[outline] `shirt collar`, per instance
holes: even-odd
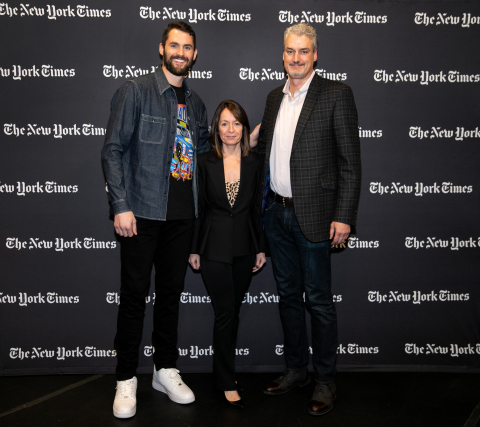
[[[171,88],[171,86],[166,77],[164,73],[161,65],[159,65],[156,70],[155,73],[156,79],[160,94],[163,94],[166,90]],[[184,78],[183,82],[183,86],[185,93],[185,98],[189,97],[191,93],[190,89]]]
[[[311,81],[312,81],[316,71],[312,71],[312,73],[309,78],[304,84],[298,91],[294,93],[296,99],[297,95],[302,94],[308,91]],[[285,85],[283,89],[283,93],[289,95],[291,98],[290,87],[290,82],[291,84],[290,77],[285,84]]]

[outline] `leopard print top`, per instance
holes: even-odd
[[[225,182],[226,188],[227,197],[231,207],[233,207],[234,204],[239,191],[240,179],[234,182]]]

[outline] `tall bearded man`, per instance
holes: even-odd
[[[207,115],[205,106],[200,98],[184,81],[197,55],[195,31],[188,24],[181,22],[172,22],[165,28],[159,48],[163,64],[155,72],[128,81],[119,88],[112,99],[111,112],[102,153],[102,162],[107,182],[109,199],[114,216],[114,227],[121,245],[121,283],[115,347],[117,354],[117,390],[113,407],[114,416],[128,419],[136,414],[137,370],[145,309],[145,299],[149,291],[152,266],[155,265],[155,286],[154,327],[152,336],[154,365],[153,388],[167,394],[175,403],[188,404],[195,400],[193,392],[182,380],[176,367],[179,301],[183,288],[195,218],[197,214],[197,175],[196,156],[209,149]]]

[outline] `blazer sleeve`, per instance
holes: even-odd
[[[265,235],[265,231],[262,230],[261,217],[261,210],[263,194],[263,188],[261,188],[261,180],[264,161],[264,155],[258,155],[258,164],[256,172],[256,191],[255,198],[253,206],[253,219],[257,235],[258,243],[259,247],[259,251],[264,253],[268,252],[268,243]]]
[[[349,86],[344,84],[335,103],[333,118],[333,129],[335,138],[336,150],[337,174],[338,191],[336,208],[333,221],[339,222],[351,225],[355,225],[358,202],[360,193],[361,175],[360,142],[358,130],[358,121],[357,112],[352,91]]]

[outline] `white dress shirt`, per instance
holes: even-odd
[[[316,71],[313,71],[310,77],[300,89],[292,96],[290,92],[290,79],[288,79],[283,89],[284,96],[279,110],[274,131],[270,159],[270,185],[272,190],[279,195],[286,197],[292,197],[290,174],[290,160],[293,141],[298,119],[302,109],[309,86]]]

